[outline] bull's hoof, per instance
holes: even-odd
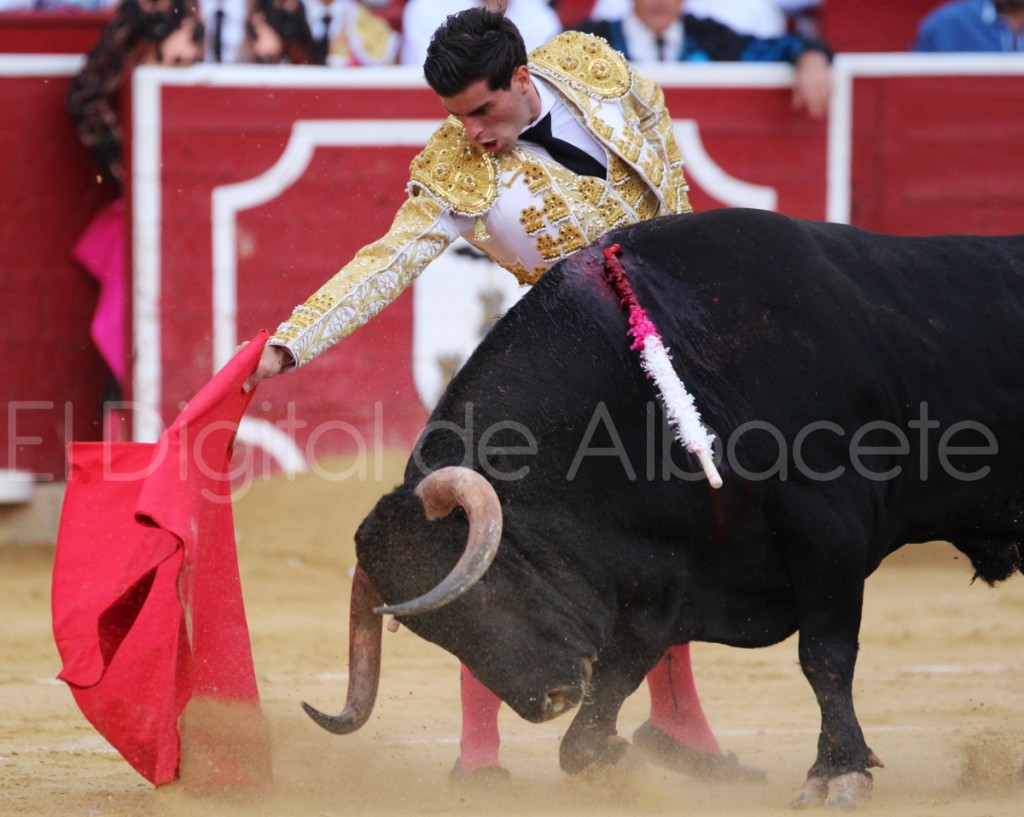
[[[873,790],[873,779],[869,772],[851,772],[831,779],[828,784],[828,796],[825,804],[827,808],[851,811],[869,803],[871,799]]]
[[[574,740],[570,731],[563,740],[560,749],[560,768],[569,775],[580,775],[595,767],[610,767],[619,766],[627,755],[630,747],[629,741],[616,735],[611,735],[586,742]]]
[[[829,794],[829,786],[827,778],[817,777],[808,777],[800,792],[791,802],[793,809],[803,809],[820,807],[825,804]]]
[[[718,754],[701,751],[681,743],[668,735],[648,720],[633,733],[633,744],[645,754],[651,762],[664,768],[683,773],[699,779],[717,782],[742,783],[763,782],[766,776],[763,770],[740,764],[735,754],[730,752]]]
[[[507,784],[511,781],[511,772],[504,767],[498,765],[467,769],[462,766],[461,760],[457,759],[448,777],[451,785],[461,787],[488,787]]]
[[[589,796],[596,794],[607,803],[627,808],[627,813],[633,813],[632,807],[649,787],[649,781],[647,777],[648,766],[639,752],[633,751],[630,746],[619,761],[612,765],[591,765],[578,774],[566,776],[566,783],[571,786],[585,786]]]

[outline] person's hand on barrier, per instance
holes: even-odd
[[[795,66],[796,75],[792,100],[794,110],[804,110],[813,118],[821,118],[827,114],[832,92],[832,80],[830,63],[825,54],[819,51],[807,51],[801,55]]]
[[[243,387],[243,391],[249,392],[263,379],[276,376],[294,368],[295,362],[290,353],[285,347],[273,345],[267,345],[263,351],[257,368],[247,380]],[[247,345],[248,340],[237,346],[236,353]]]

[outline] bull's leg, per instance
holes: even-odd
[[[629,741],[617,735],[616,724],[619,711],[626,698],[638,688],[647,669],[656,663],[660,652],[639,655],[638,645],[634,641],[625,652],[610,646],[602,650],[598,661],[594,664],[590,684],[585,699],[561,742],[560,751],[560,766],[568,774],[579,774],[590,767],[619,765],[623,760],[629,748]]]
[[[847,575],[843,580],[833,575],[827,606],[818,605],[813,613],[801,612],[799,658],[802,669],[813,690],[821,711],[821,725],[815,762],[808,771],[807,783],[793,805],[797,807],[818,805],[827,798],[829,805],[852,808],[869,801],[871,791],[871,778],[868,767],[882,764],[868,748],[854,710],[852,688],[857,652],[863,589],[862,581],[854,588]]]

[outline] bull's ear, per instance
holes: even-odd
[[[465,593],[484,575],[497,553],[501,538],[502,514],[500,502],[493,488],[481,474],[458,465],[440,469],[427,476],[416,489],[426,515],[432,519],[447,517],[456,507],[462,507],[470,524],[465,547],[459,560],[448,575],[430,591],[408,602],[380,608],[376,611],[381,614],[412,615],[427,612],[442,607]]]

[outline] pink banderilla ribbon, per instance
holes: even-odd
[[[676,438],[686,449],[697,457],[711,486],[716,489],[721,487],[722,479],[713,461],[712,453],[713,437],[703,425],[693,399],[676,373],[658,330],[638,301],[624,269],[617,256],[621,251],[621,246],[616,244],[604,249],[605,267],[605,278],[628,313],[629,334],[634,339],[630,350],[639,350],[642,368],[654,382],[665,408],[670,425],[674,428]]]

